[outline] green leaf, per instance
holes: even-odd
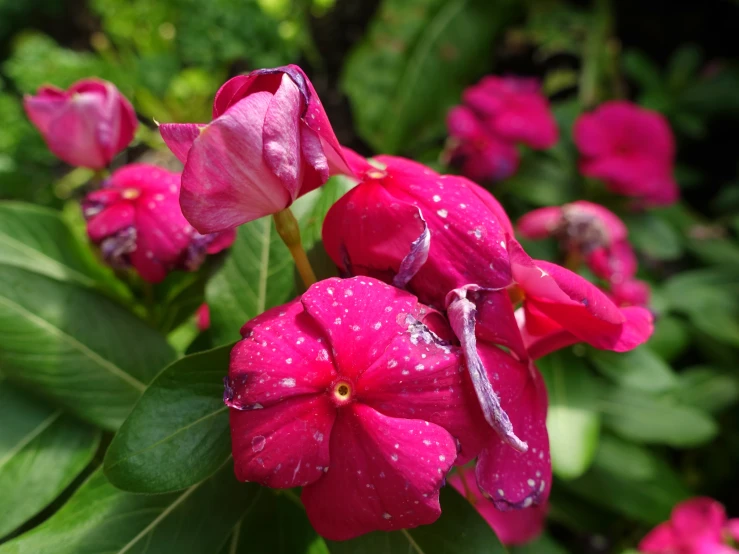
[[[338,175],[331,178],[321,187],[299,198],[291,207],[294,214],[300,225],[302,244],[307,251],[321,241],[323,222],[327,213],[333,204],[347,192],[356,185],[355,181],[342,175]]]
[[[638,251],[649,257],[661,260],[673,260],[679,258],[682,253],[682,245],[680,235],[665,219],[654,213],[644,211],[644,213],[624,215],[624,220],[629,228],[629,240]]]
[[[490,527],[474,508],[454,488],[447,486],[442,489],[440,495],[442,510],[442,516],[433,524],[389,533],[381,532],[374,532],[349,541],[338,542],[326,541],[331,554],[466,554],[470,553],[493,554],[507,552]]]
[[[680,404],[693,407],[711,413],[716,413],[734,404],[739,397],[739,382],[735,376],[710,367],[694,367],[683,370],[680,374],[678,386],[667,396],[671,400]]]
[[[100,434],[97,430],[76,420],[58,409],[48,406],[13,386],[5,380],[0,380],[0,427],[2,434],[0,447],[0,538],[12,531],[42,510],[60,494],[90,462],[99,444]]]
[[[569,554],[566,549],[565,549],[554,541],[549,535],[544,534],[533,541],[520,546],[512,547],[510,549],[511,554]]]
[[[160,495],[142,495],[121,491],[108,482],[101,471],[97,471],[82,485],[62,508],[43,524],[0,547],[0,554],[38,554],[44,552],[59,554],[126,554],[160,553],[199,554],[218,551],[225,542],[237,522],[255,500],[261,488],[254,484],[240,484],[234,478],[232,464],[227,464],[213,477],[184,491]]]
[[[206,300],[210,307],[211,317],[211,328],[214,344],[226,344],[240,339],[239,330],[246,322],[267,309],[288,301],[294,294],[294,267],[290,253],[277,234],[272,219],[265,217],[238,227],[237,238],[223,267],[206,285]]]
[[[161,368],[173,359],[174,353],[164,338],[126,310],[105,297],[93,291],[17,268],[0,265],[0,365],[8,378],[54,401],[80,417],[107,429],[114,429],[118,427],[148,383]]]
[[[583,474],[591,464],[598,446],[600,431],[600,415],[592,406],[597,385],[590,373],[585,359],[574,355],[571,348],[552,353],[537,362],[547,383],[550,404],[547,419],[553,470],[558,477],[566,479],[573,479]]]
[[[105,271],[94,262],[91,252],[81,246],[62,218],[59,212],[33,205],[17,202],[0,202],[0,264],[23,268],[58,280],[75,282],[84,286],[93,287],[97,281],[106,276]]]
[[[692,324],[711,337],[734,347],[739,347],[739,265],[725,265],[680,273],[668,281],[663,289],[663,293],[672,310],[682,312],[688,316]]]
[[[668,315],[660,315],[655,322],[653,335],[649,339],[648,346],[650,350],[669,362],[678,358],[685,350],[689,346],[690,338],[686,323],[680,318]]]
[[[565,479],[573,479],[583,474],[591,464],[598,446],[600,431],[600,417],[598,413],[592,411],[560,405],[550,405],[547,417],[547,427],[549,434],[552,467],[556,476]]]
[[[330,554],[324,541],[315,531],[308,520],[300,500],[290,491],[270,491],[263,488],[256,502],[237,524],[231,537],[219,554]]]
[[[396,153],[409,150],[421,143],[443,135],[445,115],[448,109],[459,102],[462,90],[489,68],[493,52],[493,43],[516,13],[518,6],[510,1],[491,2],[483,0],[384,0],[373,20],[365,39],[349,54],[342,79],[342,86],[350,98],[359,134],[379,152]]]
[[[602,350],[590,349],[590,359],[598,370],[614,382],[622,386],[636,389],[647,392],[662,392],[670,389],[676,385],[677,377],[670,367],[645,344],[631,351],[620,353]]]
[[[617,459],[631,459],[637,446],[624,443],[608,441],[604,437],[593,466],[589,472],[577,480],[563,483],[562,486],[566,487],[589,501],[613,511],[644,522],[648,524],[656,524],[668,519],[672,508],[678,503],[688,497],[689,493],[669,465],[645,449],[640,449],[639,458],[641,463],[647,462],[651,468],[648,472],[626,474],[622,467],[614,469],[613,457],[615,448],[624,447],[628,449]]]
[[[174,362],[160,373],[146,390],[112,441],[105,456],[104,468],[107,477],[116,487],[133,492],[158,493],[182,489],[199,482],[213,474],[229,457],[231,452],[228,409],[223,402],[223,377],[227,375],[231,345],[184,357]]]
[[[511,177],[503,182],[501,186],[514,195],[536,206],[544,206],[559,205],[570,201],[575,193],[573,185],[577,181],[565,159],[553,157],[555,152],[564,152],[564,149],[560,148],[551,152],[527,152],[524,156],[519,170]]]
[[[719,432],[716,423],[707,413],[692,407],[678,405],[633,389],[614,388],[605,392],[598,404],[604,415],[604,424],[625,438],[637,442],[665,444],[678,448],[692,447],[709,441]]]

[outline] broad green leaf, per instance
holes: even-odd
[[[39,512],[56,498],[90,462],[99,444],[100,433],[92,427],[76,420],[59,409],[48,406],[4,380],[0,380],[0,428],[3,432],[0,445],[0,538],[12,531]]]
[[[0,365],[8,378],[37,393],[46,396],[80,417],[107,429],[114,429],[118,427],[148,383],[174,357],[174,353],[163,337],[129,312],[102,295],[70,283],[62,282],[17,268],[0,265]]]
[[[389,533],[381,532],[369,533],[353,540],[338,542],[327,541],[330,554],[467,554],[471,553],[488,554],[501,554],[507,552],[491,528],[467,500],[451,487],[447,486],[442,489],[440,495],[442,514],[434,524]]]
[[[647,475],[632,474],[626,475],[620,470],[614,472],[613,463],[608,457],[614,453],[612,449],[600,447],[594,463],[590,471],[577,480],[563,483],[562,486],[566,487],[589,501],[613,511],[644,522],[648,524],[656,524],[668,519],[672,508],[679,502],[688,497],[689,493],[669,465],[645,449],[641,450],[640,458],[649,459],[653,470]],[[632,444],[630,448],[638,448]],[[609,444],[604,439],[603,444]]]
[[[729,372],[722,372],[710,367],[693,367],[684,370],[680,373],[678,386],[667,395],[669,399],[680,404],[693,407],[711,413],[719,412],[735,403],[739,397],[739,379]]]
[[[612,474],[621,476],[625,479],[632,479],[640,481],[644,481],[654,477],[660,467],[656,460],[650,451],[641,446],[631,443],[608,434],[604,434],[601,441],[598,462],[600,468]]]
[[[619,385],[648,392],[662,392],[670,389],[676,385],[677,377],[670,367],[658,356],[652,352],[648,346],[643,345],[631,351],[620,353],[601,350],[591,349],[589,356],[596,368],[603,374]]]
[[[105,271],[96,264],[90,251],[81,246],[62,218],[59,212],[34,205],[17,202],[1,202],[0,207],[0,264],[13,266],[29,270],[58,280],[71,281],[90,287],[94,287],[97,281],[106,276]]]
[[[342,78],[342,86],[349,96],[359,134],[379,152],[396,153],[409,150],[444,134],[444,120],[448,109],[459,102],[462,90],[483,74],[490,64],[494,42],[515,15],[518,6],[511,1],[463,0],[384,0],[374,18],[365,39],[349,54]]]
[[[689,406],[678,405],[633,389],[614,388],[605,392],[599,402],[599,407],[604,415],[604,424],[623,437],[636,442],[664,444],[679,448],[687,448],[708,442],[718,433],[716,422],[705,412]]]
[[[294,266],[288,250],[276,233],[272,218],[265,217],[239,227],[236,241],[230,249],[229,257],[222,268],[206,285],[206,299],[211,311],[211,330],[215,345],[230,343],[240,338],[239,331],[243,324],[267,309],[288,301],[294,294]]]
[[[668,281],[662,291],[672,310],[685,313],[696,327],[713,338],[735,347],[739,347],[739,265],[726,265],[680,273]]]
[[[300,225],[302,243],[305,249],[309,250],[317,243],[321,241],[323,222],[327,213],[333,204],[354,186],[355,182],[351,179],[340,174],[331,178],[321,187],[299,198],[291,207],[294,214]]]
[[[625,215],[624,220],[629,228],[629,240],[637,250],[649,257],[661,260],[671,260],[679,258],[682,253],[682,246],[680,234],[663,218],[652,212],[642,212],[644,213]]]
[[[64,506],[43,524],[0,547],[0,554],[38,554],[42,553],[67,554],[136,554],[155,553],[200,554],[218,551],[225,542],[237,522],[253,503],[260,488],[254,484],[240,484],[234,478],[232,464],[227,464],[213,477],[184,491],[160,495],[144,495],[121,491],[107,481],[102,471],[95,472],[74,494]]]
[[[308,520],[300,500],[290,491],[272,491],[262,488],[255,502],[237,524],[229,540],[219,554],[330,554],[324,541],[315,531]]]
[[[583,474],[591,464],[598,446],[600,431],[600,417],[598,413],[588,410],[560,405],[550,405],[547,417],[547,427],[549,435],[552,468],[556,476],[565,479],[573,479]]]
[[[547,419],[553,470],[557,476],[566,479],[573,479],[583,474],[591,464],[597,448],[600,432],[600,414],[592,407],[597,383],[590,374],[585,358],[573,355],[571,348],[552,353],[537,362],[547,383],[550,405]]]
[[[229,457],[231,452],[228,409],[223,402],[223,377],[227,375],[231,345],[180,358],[161,372],[149,386],[115,436],[106,453],[104,467],[106,476],[116,487],[133,492],[159,493],[182,489],[197,483],[213,474]]]
[[[576,177],[571,170],[566,159],[554,157],[554,152],[527,152],[524,156],[520,167],[515,174],[499,185],[512,194],[535,206],[541,206],[560,205],[571,200],[574,194],[573,186],[576,182]],[[560,147],[559,152],[564,151]]]
[[[669,362],[677,358],[689,346],[690,338],[686,323],[681,319],[677,317],[668,315],[660,315],[655,322],[653,335],[649,338],[648,347],[650,350]]]

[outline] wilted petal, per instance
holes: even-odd
[[[264,119],[263,134],[263,146],[265,163],[283,184],[293,199],[297,197],[301,185],[302,177],[300,134],[301,97],[300,92],[289,76],[283,75],[279,86],[271,100]]]
[[[329,445],[337,410],[326,395],[304,395],[291,398],[269,407],[247,411],[231,410],[230,417],[232,444],[236,475],[239,480],[256,482],[274,488],[289,488],[308,485],[323,477],[330,463]]]
[[[522,452],[514,450],[496,436],[492,436],[481,452],[476,465],[477,484],[499,509],[518,509],[544,503],[548,496],[552,481],[550,451],[546,426],[547,402],[546,390],[542,378],[536,369],[515,361],[507,354],[494,346],[480,344],[478,349],[493,384],[500,391],[502,406],[509,414],[516,433],[528,444],[528,450]]]
[[[335,423],[331,437],[331,460],[328,473],[321,479],[303,489],[302,499],[310,521],[319,534],[331,540],[346,540],[374,530],[388,531],[432,523],[441,513],[438,496],[441,485],[456,456],[456,447],[451,435],[440,427],[423,421],[388,417],[367,406],[355,404],[341,411]]]
[[[450,484],[467,499],[493,529],[500,540],[506,545],[520,545],[535,540],[544,530],[546,517],[548,508],[546,504],[532,506],[528,508],[518,510],[502,511],[495,507],[494,503],[483,496],[476,485],[474,474],[470,471],[459,468],[449,480]]]

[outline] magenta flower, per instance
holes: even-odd
[[[216,234],[202,235],[193,229],[183,216],[179,205],[180,175],[156,166],[144,164],[131,164],[116,171],[106,180],[101,189],[88,194],[83,203],[83,212],[87,220],[87,231],[91,241],[100,246],[103,256],[107,263],[120,270],[132,265],[145,281],[155,283],[164,279],[171,269],[197,270],[207,254],[214,254],[231,245],[236,237],[233,231]]]
[[[212,121],[208,124],[162,124],[160,132],[166,144],[185,165],[182,180],[181,207],[185,216],[197,230],[204,234],[222,231],[285,209],[298,197],[322,185],[332,174],[349,172],[338,142],[314,88],[302,70],[298,66],[291,65],[272,69],[263,69],[232,78],[221,87],[215,98]]]
[[[243,326],[242,339],[233,349],[224,400],[231,409],[232,444],[237,478],[276,488],[303,487],[302,499],[311,523],[320,534],[332,540],[344,540],[375,530],[408,528],[436,521],[440,513],[438,493],[453,462],[465,463],[479,451],[479,419],[465,382],[461,352],[430,330],[444,322],[440,315],[419,304],[415,296],[370,278],[360,277],[345,280],[331,279],[314,284],[300,299],[266,312]]]
[[[536,79],[487,76],[463,93],[463,105],[454,107],[448,114],[447,123],[451,140],[450,158],[452,163],[460,166],[463,174],[474,181],[499,181],[514,174],[519,164],[519,155],[515,145],[520,142],[538,150],[552,147],[558,141],[558,130],[546,99],[541,93]]]
[[[98,169],[106,167],[117,154],[125,149],[132,140],[138,123],[133,107],[111,82],[95,79],[84,79],[75,83],[66,91],[50,86],[42,86],[35,96],[28,95],[24,96],[24,107],[29,118],[39,130],[50,150],[59,158],[70,165]]]
[[[642,199],[647,205],[670,205],[679,198],[679,190],[672,176],[675,156],[674,138],[668,122],[662,115],[625,101],[611,101],[603,104],[594,111],[580,116],[574,125],[574,140],[582,156],[579,169],[586,176],[602,179],[613,192]]]
[[[649,311],[640,307],[619,308],[601,291],[593,284],[573,272],[549,262],[530,259],[516,241],[510,240],[509,249],[513,277],[523,295],[523,304],[516,314],[526,347],[531,357],[535,359],[560,348],[579,342],[585,342],[597,348],[621,352],[630,350],[645,342],[653,333],[653,317]]]
[[[674,508],[670,521],[660,524],[649,533],[639,544],[639,551],[645,554],[738,554],[739,550],[728,546],[729,540],[739,541],[739,519],[728,520],[723,506],[714,500],[704,497],[698,497],[683,502]]]
[[[486,521],[505,545],[510,546],[523,545],[536,539],[544,530],[548,508],[547,504],[541,504],[518,510],[504,511],[500,510],[481,493],[470,481],[471,477],[469,471],[459,467],[450,478],[449,483],[467,499]]]
[[[209,307],[207,303],[202,303],[196,311],[196,323],[197,327],[201,332],[206,331],[210,328],[210,312]]]
[[[476,113],[490,133],[508,142],[519,142],[536,149],[544,149],[552,147],[558,141],[558,130],[547,100],[541,92],[538,81],[533,78],[486,76],[477,84],[467,89],[463,94],[463,102]]]
[[[557,238],[566,252],[570,255],[581,257],[596,275],[613,283],[621,283],[632,278],[638,269],[636,256],[627,238],[628,231],[624,223],[611,211],[600,205],[585,201],[577,201],[560,207],[546,207],[534,210],[523,216],[518,222],[517,227],[522,236],[532,239],[551,237]]]

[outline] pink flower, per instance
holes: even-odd
[[[704,497],[698,497],[683,502],[674,508],[670,521],[660,524],[647,535],[639,544],[639,551],[648,554],[737,554],[739,551],[727,545],[728,539],[739,540],[739,519],[728,520],[722,505],[714,500]]]
[[[35,96],[28,95],[24,96],[24,107],[29,118],[39,130],[50,150],[58,157],[70,165],[99,169],[106,167],[117,154],[125,149],[133,138],[138,122],[132,106],[111,82],[95,79],[84,79],[75,83],[66,91],[50,86],[42,86]]]
[[[302,70],[298,66],[291,65],[272,69],[263,69],[232,78],[221,87],[215,98],[212,123],[206,124],[162,124],[159,131],[170,149],[185,165],[182,180],[181,206],[185,216],[197,230],[204,234],[222,231],[285,209],[298,197],[322,185],[332,174],[349,172],[340,147],[314,88]]]
[[[174,269],[197,270],[207,254],[215,254],[231,245],[236,235],[233,231],[202,236],[190,226],[181,213],[178,200],[180,185],[180,174],[171,172],[159,167],[145,164],[132,164],[115,171],[106,181],[101,189],[90,193],[83,202],[83,212],[87,220],[87,231],[91,240],[100,246],[104,259],[113,267],[122,269],[132,265],[145,281],[155,283],[164,279],[168,271]]]
[[[667,121],[662,115],[625,101],[611,101],[603,104],[594,111],[580,116],[574,125],[574,140],[582,156],[580,169],[584,175],[602,179],[613,192],[639,198],[649,205],[670,205],[679,198],[679,190],[672,176],[675,153],[674,137]]]
[[[519,510],[502,511],[497,508],[494,503],[489,501],[470,480],[469,471],[459,467],[450,478],[449,483],[469,501],[492,528],[500,540],[507,546],[513,546],[525,544],[534,540],[541,534],[545,526],[546,516],[549,507],[544,503]]]
[[[526,347],[531,357],[535,359],[560,348],[583,341],[597,348],[621,352],[631,350],[648,339],[653,331],[653,318],[649,311],[640,307],[618,308],[606,295],[590,282],[565,268],[540,260],[532,260],[514,240],[508,242],[513,277],[523,295],[523,304],[516,314]]]
[[[532,78],[486,76],[477,84],[467,89],[463,95],[463,102],[474,110],[490,133],[508,142],[519,142],[536,149],[544,149],[552,147],[558,141],[558,129],[545,96],[541,93],[538,81]]]
[[[596,275],[613,283],[620,283],[633,277],[638,269],[636,256],[627,238],[628,231],[624,223],[612,212],[600,205],[585,201],[578,201],[559,207],[547,207],[534,210],[523,216],[516,225],[522,236],[532,239],[551,237],[558,238],[565,251],[583,258],[589,267]]]
[[[540,92],[538,83],[533,79],[487,76],[478,84],[468,88],[463,95],[463,105],[454,107],[448,114],[447,123],[451,140],[450,158],[453,164],[460,165],[464,175],[476,181],[499,181],[512,175],[518,167],[519,155],[514,144],[521,143],[537,149],[544,149],[553,146],[558,138],[558,130],[546,99]]]
[[[224,398],[231,411],[232,444],[237,478],[276,488],[303,487],[302,499],[311,523],[320,534],[332,540],[348,539],[371,531],[409,528],[435,521],[440,513],[438,493],[453,462],[465,463],[479,451],[479,419],[464,381],[466,377],[460,351],[431,331],[431,327],[449,334],[440,315],[419,304],[415,296],[370,278],[363,277],[348,279],[329,279],[311,286],[300,299],[268,311],[246,324],[242,330],[243,339],[233,349]]]
[[[207,303],[202,303],[199,307],[196,312],[196,324],[198,328],[201,332],[208,330],[210,326],[210,312],[209,307]]]

